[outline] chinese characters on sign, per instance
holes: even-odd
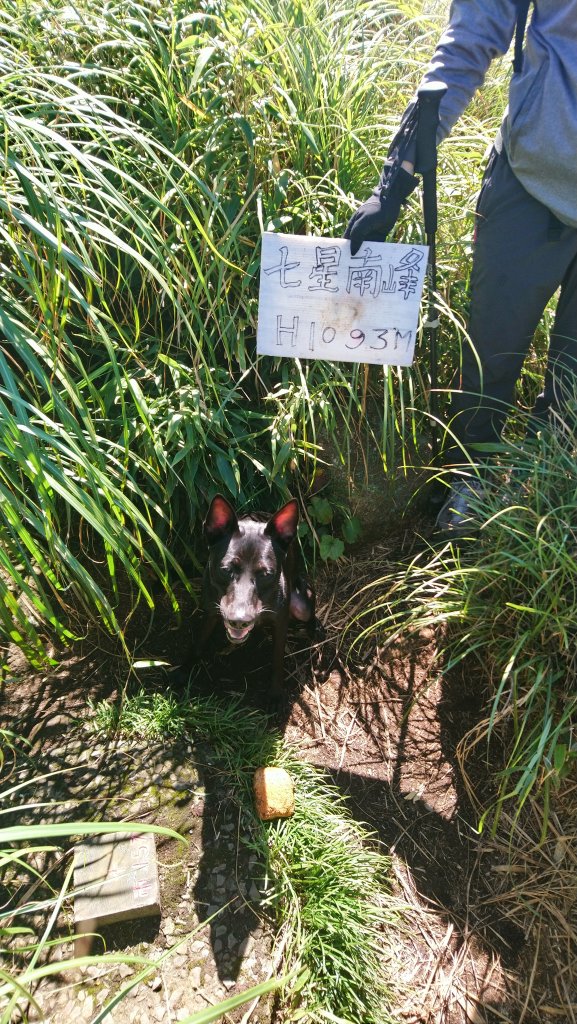
[[[150,848],[147,835],[132,835],[130,842],[130,856],[132,869],[131,876],[133,897],[135,901],[148,900],[154,889],[154,879],[150,867]]]
[[[427,246],[365,242],[353,258],[347,240],[286,235],[267,232],[263,234],[262,244],[257,353],[275,356],[400,365],[410,365],[413,359],[421,295],[426,271]]]

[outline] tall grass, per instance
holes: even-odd
[[[577,440],[574,431],[558,417],[553,429],[545,429],[537,438],[508,446],[503,453],[495,487],[487,493],[480,511],[485,521],[481,533],[481,550],[475,554],[471,573],[464,577],[463,604],[465,631],[460,630],[451,642],[449,665],[473,653],[493,681],[489,715],[462,744],[461,755],[465,765],[473,747],[496,734],[505,744],[504,765],[497,773],[496,819],[502,804],[510,800],[519,814],[529,796],[537,796],[543,813],[543,835],[547,829],[551,797],[574,770],[577,752],[574,735],[577,707],[575,663],[575,615],[577,572],[577,479],[576,468]]]
[[[510,819],[516,821],[530,796],[541,810],[543,837],[547,832],[552,798],[574,773],[577,756],[575,725],[577,710],[575,647],[577,636],[575,613],[577,594],[577,442],[576,431],[557,414],[551,427],[523,439],[506,441],[492,452],[494,467],[483,493],[470,501],[480,530],[458,544],[447,542],[425,546],[411,563],[372,583],[356,599],[362,612],[356,617],[357,643],[377,631],[386,643],[424,628],[435,630],[441,670],[448,674],[461,662],[486,695],[486,714],[461,741],[457,752],[469,792],[479,812],[479,824],[497,828],[504,806]],[[494,792],[479,792],[475,786],[474,753],[481,757],[487,746],[492,753]],[[517,416],[517,432],[523,418]]]
[[[184,553],[194,558],[194,527],[212,492],[222,490],[243,505],[271,506],[296,485],[293,473],[311,479],[328,436],[345,461],[349,437],[376,446],[389,470],[423,452],[427,403],[426,353],[413,371],[365,371],[357,367],[260,359],[255,356],[259,239],[263,228],[339,235],[356,204],[371,188],[395,126],[430,54],[444,11],[424,16],[418,3],[375,5],[364,0],[261,0],[257,3],[222,0],[161,6],[151,0],[71,5],[45,0],[33,6],[6,0],[1,12],[0,83],[2,146],[0,321],[0,478],[2,631],[38,662],[48,634],[67,642],[78,627],[71,612],[79,607],[120,633],[119,601],[152,603],[151,581],[155,576],[169,592]],[[477,187],[471,152],[481,152],[493,127],[478,110],[447,150],[440,290],[454,308],[446,348],[455,347],[461,327],[461,283],[467,243],[461,215]],[[402,217],[397,237],[420,237],[418,204]]]

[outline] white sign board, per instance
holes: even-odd
[[[352,257],[349,240],[264,232],[262,242],[257,351],[270,356],[406,366],[412,363],[417,332],[419,309],[427,262],[428,246],[372,242],[364,242],[356,255]]]

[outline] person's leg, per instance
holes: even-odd
[[[577,254],[570,264],[561,286],[550,343],[543,392],[538,398],[533,411],[534,416],[539,420],[545,420],[550,407],[560,411],[562,416],[568,413],[573,429],[577,421]],[[577,236],[575,244],[577,250]]]
[[[450,428],[473,459],[481,446],[498,439],[514,396],[515,386],[536,328],[548,302],[560,285],[565,282],[566,301],[561,310],[562,325],[556,325],[555,337],[559,339],[572,315],[574,336],[575,268],[571,276],[572,288],[567,280],[577,252],[577,230],[560,224],[543,205],[528,194],[512,173],[505,155],[492,155],[477,206],[477,224],[470,292],[469,342],[463,348],[460,389],[453,396]],[[456,461],[463,461],[457,450]]]
[[[446,465],[463,465],[468,456],[475,461],[483,461],[483,447],[499,439],[514,396],[515,387],[536,328],[548,302],[561,284],[562,289],[552,341],[548,394],[543,404],[550,403],[554,391],[555,367],[570,347],[570,338],[575,338],[577,230],[560,224],[545,207],[527,193],[512,173],[505,155],[494,153],[487,168],[477,208],[477,224],[470,292],[469,342],[463,347],[460,388],[453,396],[449,429],[457,440],[446,442]],[[470,497],[483,491],[479,479],[456,477],[437,518],[438,528],[455,532],[466,531],[471,523]]]

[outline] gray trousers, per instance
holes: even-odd
[[[479,455],[475,447],[499,440],[532,338],[548,302],[560,287],[560,292],[550,342],[544,389],[534,408],[534,415],[543,419],[551,406],[562,407],[570,395],[574,410],[577,405],[577,229],[564,225],[544,206],[527,193],[511,170],[505,153],[493,151],[487,166],[477,206],[477,222],[470,290],[469,342],[463,345],[460,390],[453,393],[450,428],[473,458]],[[462,457],[453,452],[450,461],[462,461]]]

